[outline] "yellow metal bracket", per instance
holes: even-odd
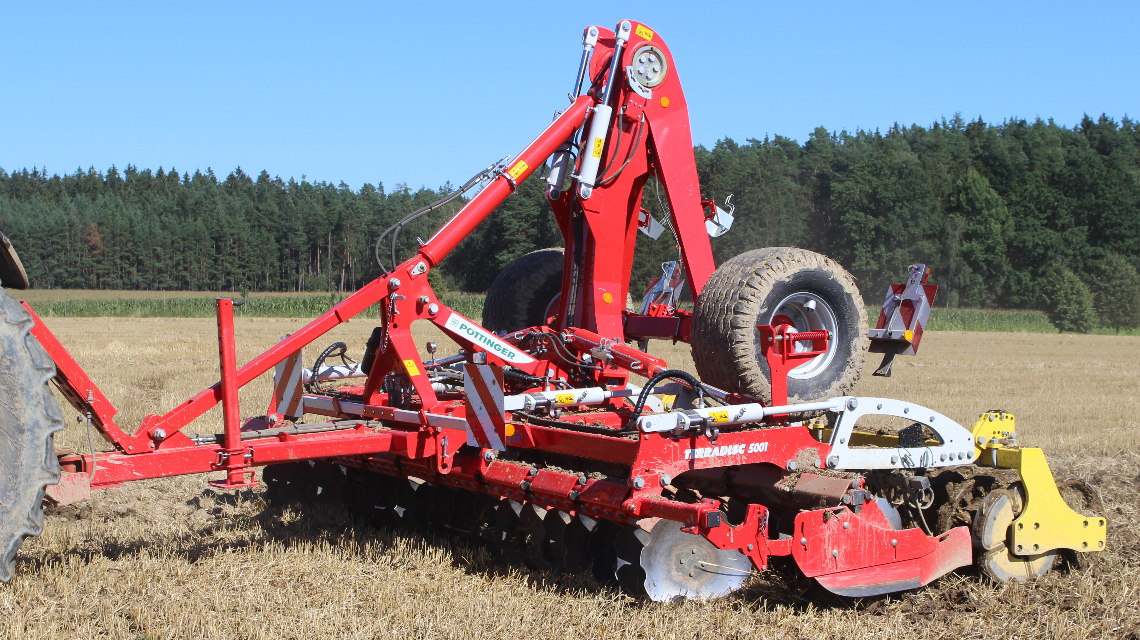
[[[1011,449],[1006,446],[1016,441],[1013,415],[1002,412],[988,412],[981,417],[972,430],[975,441],[977,463],[984,465],[1018,470],[1026,496],[1026,506],[1012,524],[1009,548],[1016,555],[1034,555],[1057,549],[1067,549],[1090,552],[1103,550],[1106,542],[1107,524],[1105,518],[1085,516],[1076,512],[1065,503],[1060,493],[1042,450],[1038,448],[1025,448]]]

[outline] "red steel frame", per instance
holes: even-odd
[[[221,381],[163,415],[148,415],[134,433],[127,433],[113,421],[117,411],[26,303],[36,322],[32,332],[56,362],[58,385],[71,404],[115,447],[115,452],[61,457],[65,473],[61,485],[108,487],[134,480],[216,471],[227,475],[215,485],[230,489],[252,484],[252,467],[307,459],[338,458],[344,463],[423,479],[621,522],[656,516],[678,521],[724,549],[739,549],[763,569],[770,554],[786,555],[800,552],[786,540],[768,540],[766,507],[752,504],[744,523],[732,528],[722,521],[717,500],[683,503],[659,500],[669,477],[698,469],[766,464],[781,468],[809,448],[826,460],[830,447],[812,437],[807,427],[775,424],[773,428],[680,438],[648,432],[633,439],[519,423],[505,441],[510,447],[564,454],[628,466],[630,475],[626,483],[598,480],[498,460],[489,448],[468,456],[457,451],[466,440],[465,406],[454,397],[440,398],[433,389],[409,329],[414,321],[427,320],[449,334],[469,354],[485,354],[487,364],[510,365],[532,376],[566,373],[559,363],[538,357],[515,363],[447,322],[454,319],[478,327],[443,304],[429,285],[427,274],[561,145],[587,124],[615,49],[614,32],[602,28],[589,72],[593,87],[573,103],[414,255],[239,369],[235,363],[232,300],[217,301]],[[692,293],[697,297],[714,269],[692,148],[686,103],[669,49],[653,31],[636,22],[618,69],[624,69],[640,45],[650,43],[665,55],[670,74],[647,100],[622,83],[612,103],[615,115],[603,158],[626,168],[582,201],[571,188],[550,201],[566,242],[565,274],[578,273],[577,295],[571,306],[571,276],[565,277],[556,327],[535,329],[582,354],[605,342],[613,359],[596,372],[594,383],[622,389],[632,373],[648,377],[667,368],[663,361],[626,345],[626,323],[637,327],[635,335],[687,340],[690,315],[669,309],[642,316],[624,311],[644,185],[656,174],[665,191]],[[279,431],[269,436],[243,439],[237,391],[278,363],[373,305],[380,305],[389,343],[379,348],[356,407],[334,399],[307,412],[360,421],[354,428],[302,434]],[[180,430],[221,402],[225,426],[220,442],[197,443]],[[411,409],[391,407],[381,385],[389,374],[406,374],[418,398]],[[769,350],[775,400],[781,400],[783,376],[798,363],[789,348]],[[629,408],[614,403],[589,418],[617,429],[629,415]],[[767,328],[766,336],[792,344],[784,329]],[[797,528],[827,528],[827,519],[812,518]],[[929,554],[930,539],[922,535],[916,557]],[[798,339],[826,343],[828,335],[802,334]],[[697,456],[692,452],[715,451],[716,456]],[[522,332],[506,339],[517,344]]]

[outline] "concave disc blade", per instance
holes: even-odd
[[[425,533],[430,531],[430,519],[436,491],[438,487],[431,483],[425,482],[419,485],[415,493],[414,504],[412,511],[412,521],[415,529],[420,532]]]
[[[494,548],[497,554],[504,560],[511,563],[520,563],[523,559],[519,527],[520,518],[524,505],[514,500],[506,499],[500,502],[496,509],[496,522],[494,536]]]
[[[642,597],[646,596],[645,585],[646,574],[641,564],[641,557],[643,549],[650,539],[650,534],[642,526],[634,525],[629,525],[622,530],[615,539],[616,560],[615,567],[615,575],[623,591],[634,597]]]
[[[519,537],[523,550],[525,564],[533,569],[542,570],[547,570],[551,568],[542,556],[542,543],[545,537],[545,527],[544,522],[547,510],[532,503],[527,503],[520,512]]]
[[[575,575],[582,575],[590,569],[592,562],[589,546],[589,542],[593,531],[597,526],[597,521],[583,515],[578,515],[567,524],[562,533],[564,568],[568,573]]]
[[[497,510],[503,499],[498,497],[485,494],[477,494],[473,506],[473,514],[469,534],[470,539],[477,544],[485,545],[493,550],[497,549],[497,542],[496,538],[498,518]]]
[[[641,565],[645,573],[644,588],[651,600],[662,602],[684,599],[704,600],[722,596],[737,590],[751,573],[752,567],[750,560],[738,550],[721,550],[703,537],[682,531],[680,522],[661,520],[650,531],[648,543],[641,553]]]
[[[413,521],[416,503],[416,495],[426,484],[421,481],[408,478],[397,479],[391,520],[396,527],[404,529],[410,529],[414,526]]]
[[[450,535],[465,537],[469,535],[474,526],[479,507],[477,503],[479,495],[467,490],[457,490],[452,501],[452,507],[445,525],[446,532]]]
[[[431,507],[428,519],[428,524],[431,531],[441,535],[449,535],[446,526],[449,520],[458,491],[450,487],[437,485],[433,494]]]
[[[615,548],[615,540],[622,529],[620,525],[608,520],[599,520],[590,537],[588,548],[592,560],[591,567],[592,576],[600,584],[612,586],[618,584],[615,575],[615,567],[617,559],[617,554]]]
[[[543,520],[544,532],[541,546],[542,556],[545,562],[554,568],[561,568],[565,566],[567,550],[565,542],[565,532],[574,518],[568,513],[560,510],[550,509]]]
[[[379,527],[391,525],[390,517],[395,495],[395,478],[367,471],[354,473],[345,489],[345,498],[355,525],[361,527]]]

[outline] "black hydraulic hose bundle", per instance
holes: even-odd
[[[343,342],[335,342],[328,347],[317,357],[311,370],[311,376],[310,381],[307,386],[309,391],[315,393],[321,393],[319,374],[321,368],[326,358],[331,357],[340,357],[342,361],[346,366],[350,363],[354,364],[357,363],[346,355],[347,345]]]
[[[499,163],[481,171],[471,178],[462,186],[438,201],[409,213],[384,231],[378,238],[374,246],[375,260],[385,276],[390,272],[384,266],[380,258],[380,246],[384,238],[390,233],[394,232],[391,246],[392,266],[398,265],[396,253],[398,235],[401,228],[418,218],[431,212],[454,200],[468,191],[481,182],[495,177],[495,171],[503,165]]]
[[[693,376],[685,371],[671,369],[660,372],[649,379],[642,389],[635,404],[633,412],[630,416],[626,427],[621,430],[625,432],[636,430],[636,423],[642,412],[645,404],[651,394],[656,384],[666,379],[677,379],[689,384],[697,393],[702,402],[705,394],[703,385]]]

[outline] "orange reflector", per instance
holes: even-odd
[[[611,293],[607,292],[602,295],[603,301],[607,304],[612,303],[613,299],[613,297]]]
[[[912,331],[908,329],[904,333],[904,339],[909,342],[913,339],[914,335]]]
[[[505,424],[505,433],[507,437],[512,437],[515,433],[515,428],[513,424]]]
[[[669,106],[670,102],[668,98],[663,96],[660,100],[660,102],[661,106],[666,108]]]

